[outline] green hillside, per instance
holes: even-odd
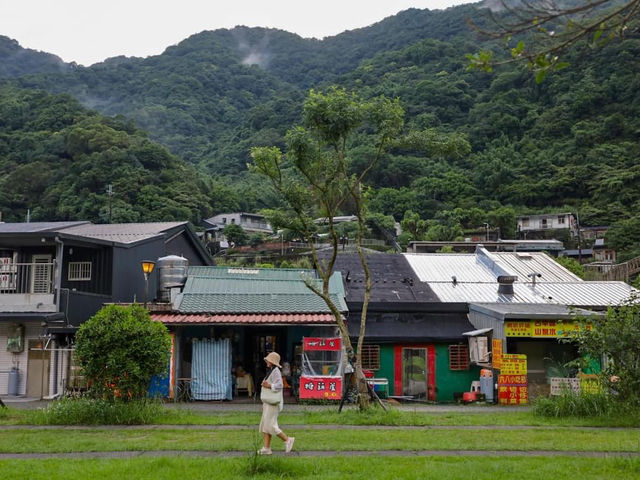
[[[54,96],[43,92],[5,87],[0,89],[0,209],[4,221],[24,221],[28,210],[32,220],[60,220],[87,219],[99,222],[108,222],[111,202],[111,221],[116,222],[191,220],[196,222],[213,211],[220,198],[233,203],[233,198],[224,199],[225,189],[169,153],[165,148],[151,142],[133,123],[122,118],[108,118],[86,109],[74,98],[63,95]],[[110,199],[106,193],[109,183],[115,193]]]
[[[593,50],[580,45],[568,52],[569,66],[536,85],[530,72],[519,65],[506,65],[493,74],[468,70],[465,54],[490,47],[499,52],[496,45],[478,38],[465,21],[483,22],[475,4],[438,11],[411,9],[373,25],[319,41],[272,29],[242,27],[197,33],[157,56],[144,59],[117,57],[88,68],[74,66],[60,74],[51,71],[44,60],[39,70],[37,62],[20,76],[0,69],[6,92],[17,87],[23,96],[35,88],[74,97],[85,106],[107,116],[121,115],[116,121],[82,109],[82,122],[96,122],[137,139],[122,149],[147,147],[163,151],[164,165],[141,165],[138,187],[151,180],[149,172],[166,168],[188,171],[169,182],[199,185],[191,202],[179,200],[192,218],[229,209],[257,210],[275,204],[262,182],[245,171],[251,146],[282,145],[285,131],[300,120],[301,104],[308,90],[338,84],[367,98],[382,95],[399,98],[406,112],[406,133],[417,132],[435,141],[443,136],[453,140],[451,149],[428,155],[415,148],[396,147],[370,175],[372,211],[392,215],[399,221],[410,210],[428,223],[426,238],[447,240],[486,223],[500,227],[504,238],[513,234],[515,214],[562,210],[579,211],[583,225],[616,224],[612,238],[620,240],[617,247],[631,255],[637,247],[632,231],[640,230],[638,176],[640,172],[640,78],[637,73],[640,44],[637,25],[632,25],[626,38]],[[0,144],[1,183],[25,192],[0,191],[0,209],[19,212],[43,198],[42,219],[79,218],[104,219],[104,188],[121,169],[131,168],[122,156],[105,168],[92,168],[95,177],[88,191],[98,192],[100,208],[67,199],[66,170],[80,173],[92,165],[85,163],[95,152],[60,152],[54,138],[28,121],[4,136],[15,135],[33,138],[41,155],[65,159],[49,163],[41,183],[56,194],[42,196],[44,186],[21,186],[9,178],[17,164],[24,169],[43,159],[32,154],[13,160],[14,144]],[[370,153],[366,135],[359,135],[350,150],[354,166]],[[142,219],[153,209],[126,195],[123,202]],[[11,122],[16,109],[8,110],[1,122]],[[151,143],[137,128],[170,151]],[[72,124],[59,126],[68,137]],[[73,192],[82,190],[74,178]],[[159,195],[166,186],[157,184]],[[4,93],[5,104],[12,95]],[[174,209],[172,215],[187,213]]]

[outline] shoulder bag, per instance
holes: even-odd
[[[276,405],[280,404],[283,399],[282,390],[274,391],[270,388],[262,387],[260,397],[261,402],[272,405]],[[271,375],[266,379],[268,381]]]

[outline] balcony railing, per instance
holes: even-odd
[[[55,269],[55,263],[41,263],[16,263],[0,264],[0,294],[52,294],[54,289]]]

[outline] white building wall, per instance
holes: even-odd
[[[24,348],[23,352],[16,354],[7,351],[7,342],[9,322],[0,322],[0,373],[0,391],[0,395],[8,395],[8,384],[9,372],[14,365],[14,361],[18,363],[15,365],[19,368],[20,376],[18,395],[26,395],[26,380],[28,353],[28,344],[29,340],[38,340],[42,330],[41,326],[34,324],[24,324],[25,328]]]

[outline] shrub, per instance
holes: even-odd
[[[574,393],[570,391],[565,391],[561,395],[550,397],[539,397],[533,403],[533,414],[545,417],[593,417],[611,415],[616,409],[615,401],[609,394],[603,393]]]
[[[41,423],[55,425],[126,425],[149,424],[153,423],[163,415],[163,408],[160,402],[146,399],[125,402],[121,401],[111,401],[102,399],[84,397],[76,399],[65,398],[51,403],[43,412],[43,419]]]
[[[89,382],[89,391],[93,396],[112,401],[117,400],[125,401],[144,398],[148,389],[151,376],[164,372],[170,357],[170,339],[166,327],[160,323],[152,321],[147,311],[139,305],[127,306],[110,305],[105,307],[81,326],[76,336],[76,355]]]

